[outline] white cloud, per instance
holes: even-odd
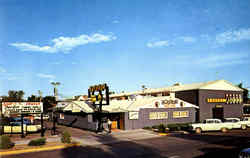
[[[55,79],[55,76],[50,74],[49,74],[40,73],[36,75],[39,76],[37,77],[43,78],[52,79],[50,80]]]
[[[0,67],[0,73],[5,73],[7,71],[2,67]]]
[[[170,42],[166,40],[167,41],[161,41],[151,42],[147,43],[147,47],[153,48],[156,47],[167,47],[171,45],[171,43]]]
[[[183,36],[178,38],[180,38],[180,39],[187,43],[192,43],[196,42],[196,38],[189,36]]]
[[[116,39],[117,37],[111,34],[110,35],[106,35],[98,33],[96,33],[90,36],[88,35],[84,35],[84,34],[77,37],[59,37],[52,40],[51,40],[53,44],[52,46],[40,46],[27,43],[11,43],[10,45],[15,47],[22,51],[27,51],[42,52],[51,53],[64,52],[68,52],[72,50],[74,48],[78,46],[85,45],[91,43],[95,43],[106,42],[111,41]]]
[[[115,24],[120,22],[117,20],[115,20],[111,23],[115,23]]]
[[[231,66],[241,64],[243,64],[247,62],[247,56],[246,54],[236,53],[227,53],[225,54],[213,54],[197,57],[183,56],[177,57],[178,64],[190,65],[202,67],[214,68],[226,66]]]
[[[12,80],[17,80],[19,78],[15,76],[10,76],[12,77],[8,77],[7,80],[14,81]]]
[[[250,28],[246,29],[233,30],[227,31],[216,35],[215,39],[217,44],[219,44],[223,45],[229,43],[238,42],[242,40],[250,40]]]

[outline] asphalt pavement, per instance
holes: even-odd
[[[212,157],[225,157],[230,158],[237,157],[240,150],[247,147],[250,147],[250,129],[244,131],[242,130],[234,130],[227,133],[215,132],[211,132],[200,134],[188,134],[174,133],[168,136],[162,136],[142,130],[123,132],[114,133],[110,135],[102,135],[96,136],[95,141],[100,141],[99,144],[84,145],[76,147],[72,147],[58,150],[29,153],[18,155],[5,156],[2,158],[46,158],[50,157],[57,158],[92,158],[108,158],[119,157],[126,158],[141,157],[146,158],[153,157],[184,158],[188,158],[195,157],[193,158]],[[91,135],[94,137],[96,135]],[[83,144],[85,142],[80,142]]]

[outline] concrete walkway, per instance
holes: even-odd
[[[129,130],[125,131],[113,132],[111,134],[107,133],[104,132],[99,134],[93,135],[85,135],[81,137],[72,137],[72,140],[80,143],[80,144],[85,146],[85,145],[89,146],[94,145],[109,144],[124,141],[131,141],[147,139],[158,137],[161,137],[158,134],[151,131],[140,129],[136,130]]]
[[[130,141],[137,140],[148,139],[157,137],[161,137],[158,134],[151,131],[140,129],[136,129],[138,130],[134,130],[118,131],[110,133],[104,132],[96,134],[96,133],[87,134],[79,136],[72,136],[72,141],[79,142],[81,145],[86,146],[98,145],[105,144],[109,144],[118,142],[123,141]],[[46,138],[46,141],[49,142],[60,142],[60,136],[56,135],[55,136],[51,136]],[[24,139],[26,140],[21,140],[15,141],[15,144],[18,145],[27,144],[29,143],[31,139]]]

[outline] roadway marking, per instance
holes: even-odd
[[[0,152],[0,154],[1,156],[12,155],[27,153],[32,152],[46,151],[53,150],[61,149],[70,147],[79,146],[81,145],[79,144],[70,144],[66,145],[62,145],[47,147],[43,147],[28,149],[17,150],[9,151]]]

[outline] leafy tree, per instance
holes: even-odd
[[[17,102],[24,101],[23,97],[25,93],[23,93],[25,92],[21,90],[17,91],[13,90],[9,90],[8,92],[8,96],[2,96],[2,101],[5,102]]]
[[[56,98],[53,96],[45,96],[42,101],[43,101],[43,108],[46,113],[50,107],[51,108],[56,105]]]
[[[28,97],[27,100],[29,102],[39,102],[40,101],[40,97],[39,97],[35,95],[32,95]]]
[[[243,102],[246,103],[247,103],[249,98],[248,99],[249,93],[249,92],[247,88],[243,88],[243,84],[241,83],[237,85],[239,86],[238,87],[242,89],[243,89]]]

